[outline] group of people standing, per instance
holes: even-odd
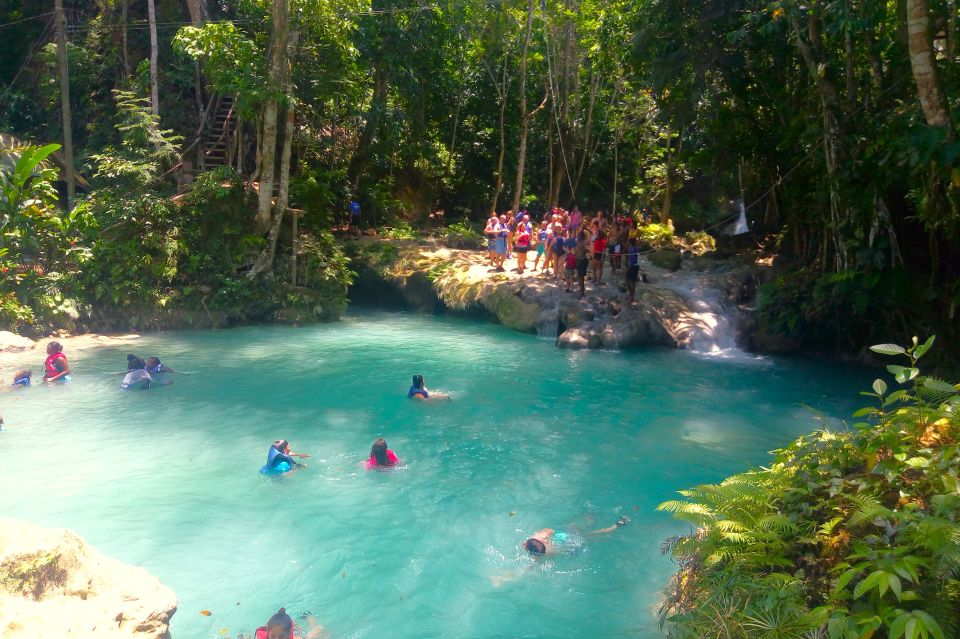
[[[494,272],[505,272],[504,262],[515,255],[517,262],[516,272],[522,275],[527,267],[528,252],[535,249],[536,253],[531,269],[560,282],[562,274],[566,292],[571,292],[576,277],[580,299],[585,296],[585,282],[589,272],[591,281],[603,286],[604,265],[608,257],[612,275],[623,269],[629,304],[635,301],[636,285],[640,278],[638,241],[639,235],[638,224],[631,216],[615,217],[599,210],[595,217],[586,219],[576,206],[570,211],[556,207],[546,212],[536,229],[525,209],[514,213],[511,209],[500,215],[492,213],[485,226],[484,233],[487,238],[487,260]]]

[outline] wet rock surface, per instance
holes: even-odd
[[[623,268],[612,275],[607,264],[600,283],[588,282],[583,300],[575,282],[572,291],[567,291],[564,282],[528,267],[524,274],[516,273],[516,262],[508,259],[505,271],[496,271],[485,264],[485,252],[409,244],[398,250],[392,266],[377,265],[377,273],[392,295],[406,299],[411,307],[422,312],[456,311],[473,312],[479,309],[497,322],[517,331],[556,337],[558,347],[577,349],[609,349],[654,345],[682,348],[714,349],[734,347],[736,329],[746,330],[752,323],[742,321],[740,304],[752,298],[758,278],[750,266],[706,258],[686,259],[673,250],[669,256],[643,256],[640,261],[645,281],[638,283],[634,302],[628,304]],[[670,262],[662,269],[651,260]]]
[[[72,531],[63,529],[48,529],[17,519],[0,519],[0,635],[6,639],[81,637],[92,639],[169,639],[169,623],[178,606],[175,594],[142,568],[130,566],[100,554]]]

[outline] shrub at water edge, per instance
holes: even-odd
[[[659,614],[670,638],[714,637],[749,638],[914,639],[960,637],[960,395],[958,387],[921,373],[915,363],[932,345],[934,337],[921,344],[915,337],[910,348],[887,344],[870,347],[877,354],[906,357],[909,365],[886,367],[901,387],[893,391],[879,378],[868,395],[876,403],[853,414],[858,421],[849,432],[816,431],[775,452],[771,466],[735,475],[716,485],[705,485],[681,492],[685,499],[663,503],[658,508],[696,527],[691,534],[670,539],[663,546],[680,564]]]

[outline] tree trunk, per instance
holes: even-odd
[[[157,70],[158,47],[157,38],[155,8],[154,0],[148,0],[148,15],[150,38],[150,67],[151,97],[152,111],[155,116],[159,115],[158,79]]]
[[[268,86],[269,96],[264,108],[263,119],[263,132],[261,142],[262,154],[257,216],[257,227],[262,231],[270,227],[274,183],[277,130],[278,95],[282,90],[284,74],[287,64],[289,15],[288,0],[273,0],[273,31]]]
[[[928,0],[906,0],[908,39],[911,67],[921,105],[928,126],[950,128],[951,122],[946,106],[946,101],[937,76],[929,28],[930,21]]]
[[[527,60],[532,33],[532,25],[534,9],[534,1],[530,0],[528,4],[525,38],[522,52],[520,76],[521,80],[520,89],[520,106],[521,126],[518,155],[517,173],[512,208],[515,212],[519,210],[522,194],[526,151],[529,125],[533,117],[546,106],[549,92],[545,92],[543,99],[538,107],[531,112],[527,114],[526,93]]]
[[[500,79],[496,84],[496,89],[500,100],[499,123],[499,154],[496,175],[496,182],[491,207],[491,211],[495,213],[497,209],[499,197],[503,188],[503,169],[505,153],[505,112],[508,92],[509,80],[508,70],[509,56],[505,50]]]
[[[670,129],[668,129],[666,139],[667,143],[666,156],[665,179],[665,190],[660,213],[658,218],[661,223],[665,223],[669,218],[672,205],[673,183],[673,162],[672,141],[672,137]]]
[[[790,21],[797,47],[801,53],[812,79],[816,82],[820,95],[823,120],[823,141],[830,196],[830,221],[825,226],[825,237],[829,237],[834,251],[833,269],[837,271],[847,268],[848,264],[847,246],[843,239],[844,229],[850,222],[839,189],[838,167],[843,163],[844,137],[840,122],[840,105],[839,94],[830,76],[822,49],[819,20],[814,12],[809,12],[806,30],[802,28],[797,16],[791,16]],[[821,246],[822,265],[826,268],[828,259],[828,244]]]
[[[128,36],[127,32],[128,12],[128,0],[123,0],[122,5],[122,54],[124,77],[124,81],[129,80],[130,75],[130,71],[128,49]]]
[[[374,73],[374,89],[370,108],[367,113],[364,126],[357,144],[357,148],[350,162],[348,169],[348,181],[352,195],[357,193],[360,178],[372,154],[372,144],[382,116],[386,108],[389,84],[389,80],[385,64],[375,64]]]
[[[853,35],[851,23],[850,0],[846,0],[844,7],[845,17],[844,34],[845,56],[846,96],[846,109],[849,114],[854,110],[857,100],[857,87],[854,56]]]
[[[195,25],[199,25],[206,21],[208,14],[205,0],[186,0],[186,3],[191,22]]]
[[[72,131],[72,118],[70,100],[69,76],[65,29],[65,23],[62,0],[55,0],[55,15],[57,34],[57,54],[60,79],[60,86],[63,132],[64,141],[63,150],[67,187],[67,210],[72,212],[75,195],[75,182]]]

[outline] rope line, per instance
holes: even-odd
[[[8,23],[0,24],[0,28],[2,28],[19,24],[41,18],[49,16],[53,14],[53,12],[48,12],[39,14],[9,22]]]

